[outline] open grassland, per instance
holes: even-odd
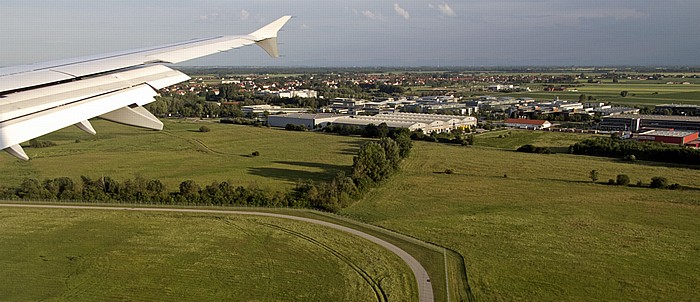
[[[523,145],[530,144],[540,147],[549,147],[552,151],[568,153],[568,146],[586,139],[590,139],[599,136],[596,135],[576,133],[536,131],[513,129],[504,130],[490,131],[475,136],[475,145],[482,147],[489,147],[510,150],[515,150]]]
[[[98,300],[165,301],[379,301],[372,284],[391,301],[412,301],[417,297],[414,279],[409,269],[397,256],[374,244],[346,233],[311,224],[276,218],[204,214],[121,212],[97,210],[17,209],[2,208],[0,212],[0,266],[0,291],[6,301],[46,300],[65,301]]]
[[[179,183],[192,178],[202,185],[216,181],[230,181],[234,185],[255,186],[275,190],[289,188],[300,179],[329,180],[340,170],[349,172],[353,157],[365,139],[304,132],[293,132],[275,129],[204,122],[188,122],[181,120],[164,120],[165,131],[152,131],[96,120],[93,125],[98,132],[97,138],[72,127],[38,138],[58,143],[55,147],[25,149],[31,160],[25,163],[7,155],[0,156],[0,165],[5,173],[0,174],[0,184],[15,185],[28,177],[40,179],[68,176],[79,182],[81,175],[97,178],[103,176],[109,176],[119,181],[133,178],[137,175],[162,180],[170,190],[176,190]],[[202,124],[210,128],[211,132],[202,133],[197,131]],[[249,155],[254,151],[260,152],[260,156],[254,157]]]
[[[578,300],[687,301],[697,298],[696,286],[700,281],[700,204],[700,172],[694,169],[679,167],[665,167],[654,163],[640,162],[632,164],[613,159],[562,154],[542,155],[476,147],[468,148],[417,141],[411,155],[405,162],[401,172],[373,191],[363,200],[342,211],[346,215],[449,247],[458,251],[468,260],[470,283],[477,299],[491,301],[529,300],[534,301]],[[669,180],[695,189],[673,191],[643,188],[611,186],[591,182],[587,174],[593,169],[599,170],[601,182],[622,173],[628,174],[634,183],[638,178],[647,183],[652,176],[666,176]],[[457,174],[438,173],[453,168]]]
[[[581,94],[594,97],[596,101],[605,102],[611,102],[615,104],[632,106],[637,105],[654,105],[671,103],[680,104],[689,104],[700,105],[700,83],[693,83],[688,85],[676,84],[669,85],[664,83],[649,83],[645,81],[629,82],[620,81],[620,83],[584,84],[579,87],[574,87],[579,91],[566,91],[546,92],[542,91],[500,94],[493,94],[497,96],[531,97],[537,100],[550,100],[556,97],[565,100],[577,100]],[[619,94],[623,91],[628,91],[627,97],[623,97]]]

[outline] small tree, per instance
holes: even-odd
[[[621,91],[620,94],[621,97],[626,97],[628,95],[628,91]]]
[[[599,173],[598,171],[594,169],[595,170],[591,170],[589,174],[589,178],[593,181],[591,182],[596,182],[599,178]]]
[[[199,128],[199,132],[209,132],[212,130],[208,127],[206,126],[202,126]]]
[[[256,157],[260,155],[260,152],[258,151],[253,151],[251,155],[254,157]]]
[[[658,177],[653,177],[651,180],[650,187],[653,188],[664,188],[668,186],[668,180],[664,177],[660,177],[656,176]]]
[[[616,182],[617,185],[627,186],[630,182],[630,179],[628,175],[624,174],[619,174],[621,175],[617,175]]]

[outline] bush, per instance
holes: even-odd
[[[611,179],[609,179],[608,182],[609,185],[614,185],[615,184],[615,180]]]
[[[625,186],[629,184],[630,183],[630,179],[628,175],[624,174],[619,174],[621,175],[617,175],[616,180],[616,184],[619,185]]]
[[[627,155],[623,158],[625,161],[629,161],[632,162],[636,161],[636,156],[634,155]]]
[[[545,147],[539,147],[529,144],[520,147],[515,151],[520,152],[530,153],[543,154],[551,154],[553,153],[549,148]]]
[[[653,188],[666,188],[668,185],[668,180],[664,177],[660,177],[656,176],[658,177],[653,177],[651,180],[650,187]]]
[[[208,127],[206,126],[202,126],[200,127],[199,128],[199,132],[206,133],[204,132],[209,132],[212,130]]]
[[[447,174],[453,174],[456,172],[452,169],[449,169],[449,168],[445,170],[444,173]]]
[[[260,155],[260,152],[258,151],[254,151],[250,154],[254,157],[256,157]]]
[[[29,141],[31,149],[32,148],[42,148],[56,146],[56,145],[54,142],[50,141],[42,141],[35,139],[33,139]]]
[[[285,130],[292,131],[308,131],[308,129],[306,126],[302,125],[286,124],[285,129]]]

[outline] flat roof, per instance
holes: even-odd
[[[693,134],[697,133],[697,131],[679,131],[657,130],[653,130],[647,132],[639,133],[639,135],[657,136],[668,137],[686,137]]]
[[[606,117],[603,117],[603,119],[638,119],[655,120],[672,121],[695,122],[700,122],[700,116],[684,116],[662,115],[652,115],[630,114],[623,114],[619,115]]]

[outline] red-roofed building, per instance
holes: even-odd
[[[537,130],[551,127],[551,123],[545,120],[541,120],[521,119],[510,118],[505,120],[506,127]]]

